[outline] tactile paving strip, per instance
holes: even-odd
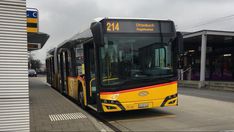
[[[78,119],[87,118],[84,114],[80,113],[68,113],[64,114],[57,114],[49,115],[50,120],[53,121],[58,121],[69,120],[73,120]]]

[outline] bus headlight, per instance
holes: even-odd
[[[101,100],[102,103],[111,104],[118,104],[118,102],[114,100]]]

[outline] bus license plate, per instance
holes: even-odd
[[[138,104],[138,108],[145,108],[149,107],[149,103],[140,103],[142,104]]]

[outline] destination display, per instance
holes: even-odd
[[[151,21],[145,20],[141,21],[137,20],[112,20],[106,19],[106,21],[104,23],[105,27],[105,31],[108,33],[160,33],[160,32],[164,33],[168,33],[173,32],[172,29],[173,29],[172,26],[174,24],[169,21],[167,22],[168,21],[163,22],[155,21],[149,20]],[[160,27],[160,23],[161,25],[161,30]]]

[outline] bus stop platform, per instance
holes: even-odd
[[[109,131],[107,127],[103,124],[87,113],[82,109],[78,106],[60,94],[52,88],[45,82],[46,78],[44,77],[32,77],[30,78],[29,79],[29,85],[30,117],[30,130],[33,131]]]

